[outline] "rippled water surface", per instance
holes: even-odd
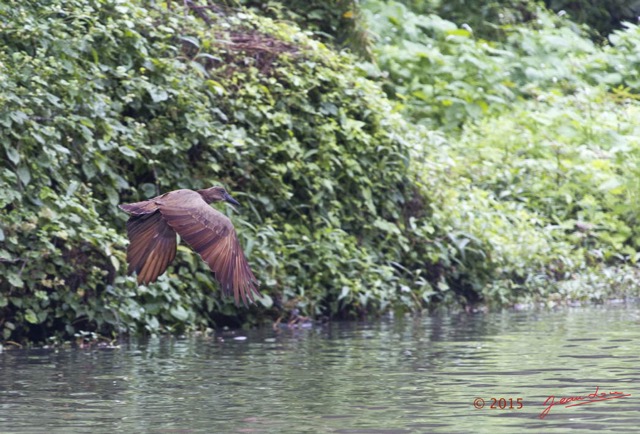
[[[310,432],[360,433],[469,432],[565,432],[569,427],[587,431],[635,432],[640,424],[640,306],[634,305],[565,309],[556,311],[445,315],[369,323],[331,324],[303,330],[266,330],[181,339],[167,338],[121,344],[120,349],[15,350],[0,352],[0,432],[115,432],[200,433],[239,432],[249,433]],[[621,392],[610,400],[565,408],[575,402],[554,405],[544,419],[538,418],[548,397],[588,396],[598,387],[598,393]],[[473,406],[478,397],[486,402],[482,409]],[[522,408],[518,409],[517,399],[521,398]]]

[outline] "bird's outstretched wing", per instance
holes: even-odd
[[[129,204],[120,205],[120,208],[131,214],[127,224],[128,235],[130,242],[127,250],[128,274],[137,273],[138,284],[147,284],[155,281],[159,276],[165,272],[168,266],[175,258],[177,245],[176,234],[163,218],[155,203],[151,201],[146,201]]]
[[[158,202],[158,207],[163,218],[173,230],[200,255],[214,273],[221,286],[224,293],[228,295],[233,294],[237,304],[241,298],[245,306],[249,300],[253,302],[256,295],[260,295],[257,289],[257,281],[250,268],[238,241],[232,222],[223,214],[212,208],[199,196],[183,197],[181,201],[173,201],[170,197]]]

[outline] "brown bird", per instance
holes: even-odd
[[[240,205],[221,187],[213,187],[196,191],[185,189],[172,191],[145,201],[119,205],[120,208],[131,215],[127,223],[127,230],[130,243],[127,250],[128,273],[137,272],[137,284],[147,284],[153,282],[164,272],[175,257],[177,246],[176,233],[200,255],[214,273],[225,294],[230,295],[232,291],[237,305],[241,297],[244,304],[260,295],[257,289],[258,282],[252,272],[241,248],[232,223],[229,218],[208,205],[216,201],[225,201],[236,205]]]

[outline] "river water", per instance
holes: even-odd
[[[0,433],[62,432],[95,433],[147,432],[152,433],[465,433],[566,432],[570,427],[585,432],[636,432],[640,427],[640,304],[627,304],[540,311],[475,314],[447,314],[364,323],[333,323],[312,328],[220,333],[210,337],[164,338],[123,342],[115,349],[5,350],[0,355]],[[539,416],[549,405],[551,395],[556,401],[543,419]],[[561,397],[582,397],[559,405]]]

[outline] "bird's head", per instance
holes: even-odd
[[[197,191],[202,197],[205,202],[210,203],[218,201],[225,201],[230,203],[234,205],[241,205],[237,201],[230,196],[223,187],[216,186],[210,188]]]

